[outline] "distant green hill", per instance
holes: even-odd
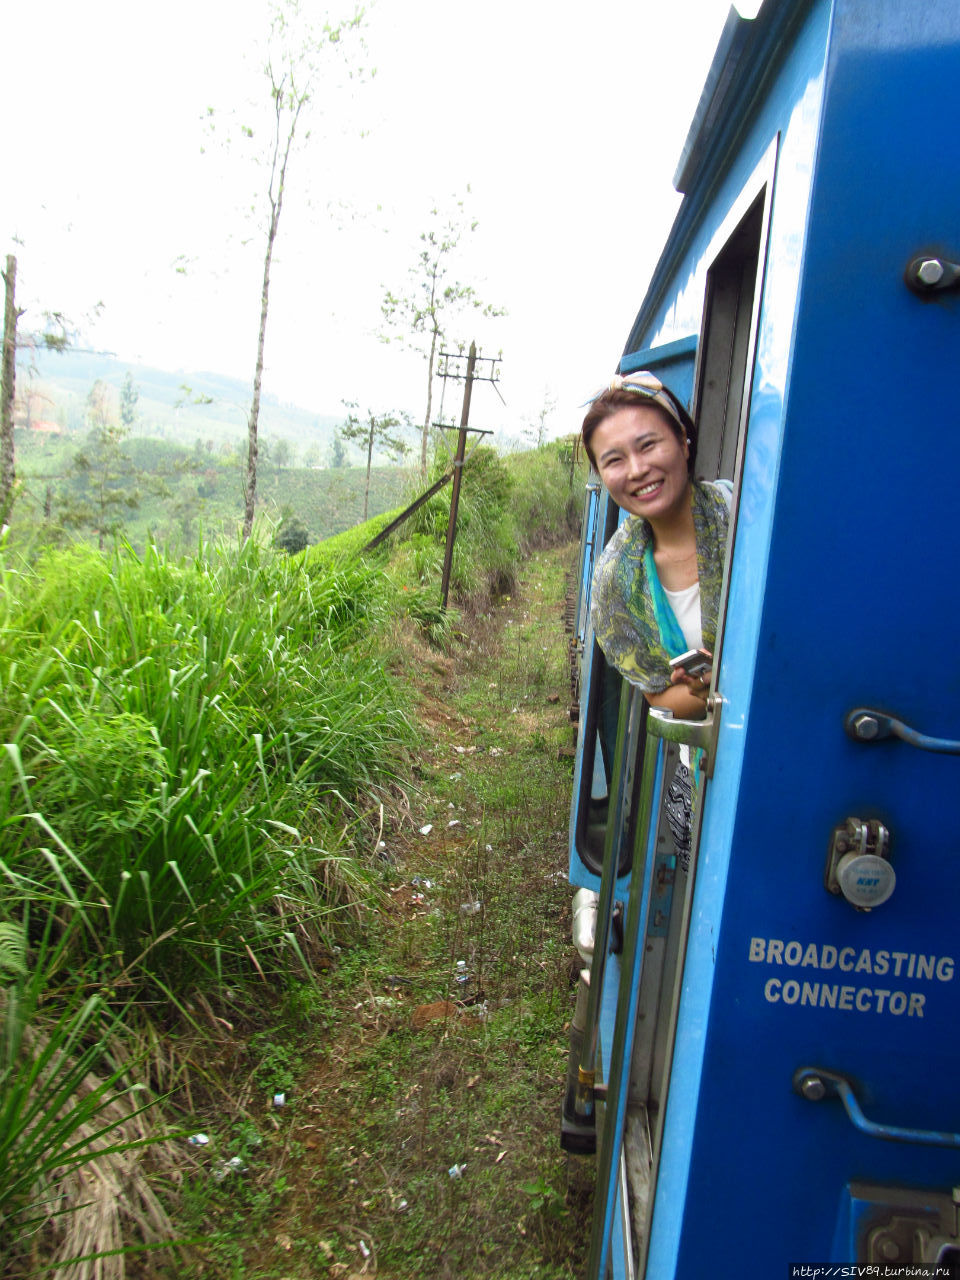
[[[28,421],[47,420],[69,431],[83,431],[87,395],[98,379],[115,392],[118,418],[120,389],[129,371],[138,394],[138,422],[134,434],[154,436],[188,446],[211,440],[216,447],[245,438],[252,383],[203,371],[167,371],[123,361],[107,354],[68,350],[61,354],[43,351],[22,353],[17,364],[17,421],[24,426]],[[319,452],[319,461],[327,462],[333,431],[344,419],[282,402],[267,394],[261,402],[260,433],[265,442],[285,440],[300,459],[310,447]]]

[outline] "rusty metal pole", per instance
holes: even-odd
[[[453,465],[454,469],[450,514],[447,533],[441,591],[441,609],[445,611],[447,607],[452,560],[456,531],[459,497],[466,444],[472,386],[476,361],[476,344],[472,341],[468,357],[460,427],[458,434],[456,452]]]

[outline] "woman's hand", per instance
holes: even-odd
[[[712,674],[712,667],[695,676],[689,674],[681,668],[675,668],[671,674],[671,685],[684,687],[692,696],[705,703],[709,693]]]
[[[676,718],[686,720],[702,720],[706,714],[706,700],[709,693],[710,671],[703,673],[705,683],[702,683],[700,677],[692,677],[681,671],[673,674],[670,687],[658,694],[647,693],[644,695],[651,706],[670,710]]]

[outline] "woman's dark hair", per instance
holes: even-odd
[[[689,443],[688,474],[693,475],[697,438],[696,427],[688,412],[674,393],[664,386],[657,396],[640,394],[626,387],[618,387],[606,390],[592,401],[583,421],[580,439],[585,452],[593,467],[597,469],[596,459],[591,446],[592,435],[600,424],[619,409],[648,405],[657,409],[681,444]],[[664,397],[670,404],[659,403],[659,397]]]

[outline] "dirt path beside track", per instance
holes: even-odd
[[[447,1277],[572,1277],[578,1273],[584,1233],[583,1203],[570,1203],[558,1137],[575,957],[569,942],[569,888],[566,880],[567,816],[571,775],[567,636],[563,628],[565,576],[575,553],[569,546],[532,557],[517,593],[462,630],[470,634],[444,655],[411,640],[401,663],[414,676],[423,744],[406,807],[386,815],[378,853],[384,867],[384,898],[364,945],[340,955],[335,971],[339,1034],[325,1046],[306,1090],[310,1098],[301,1128],[291,1119],[291,1139],[304,1145],[295,1178],[310,1185],[311,1231],[330,1276]]]

